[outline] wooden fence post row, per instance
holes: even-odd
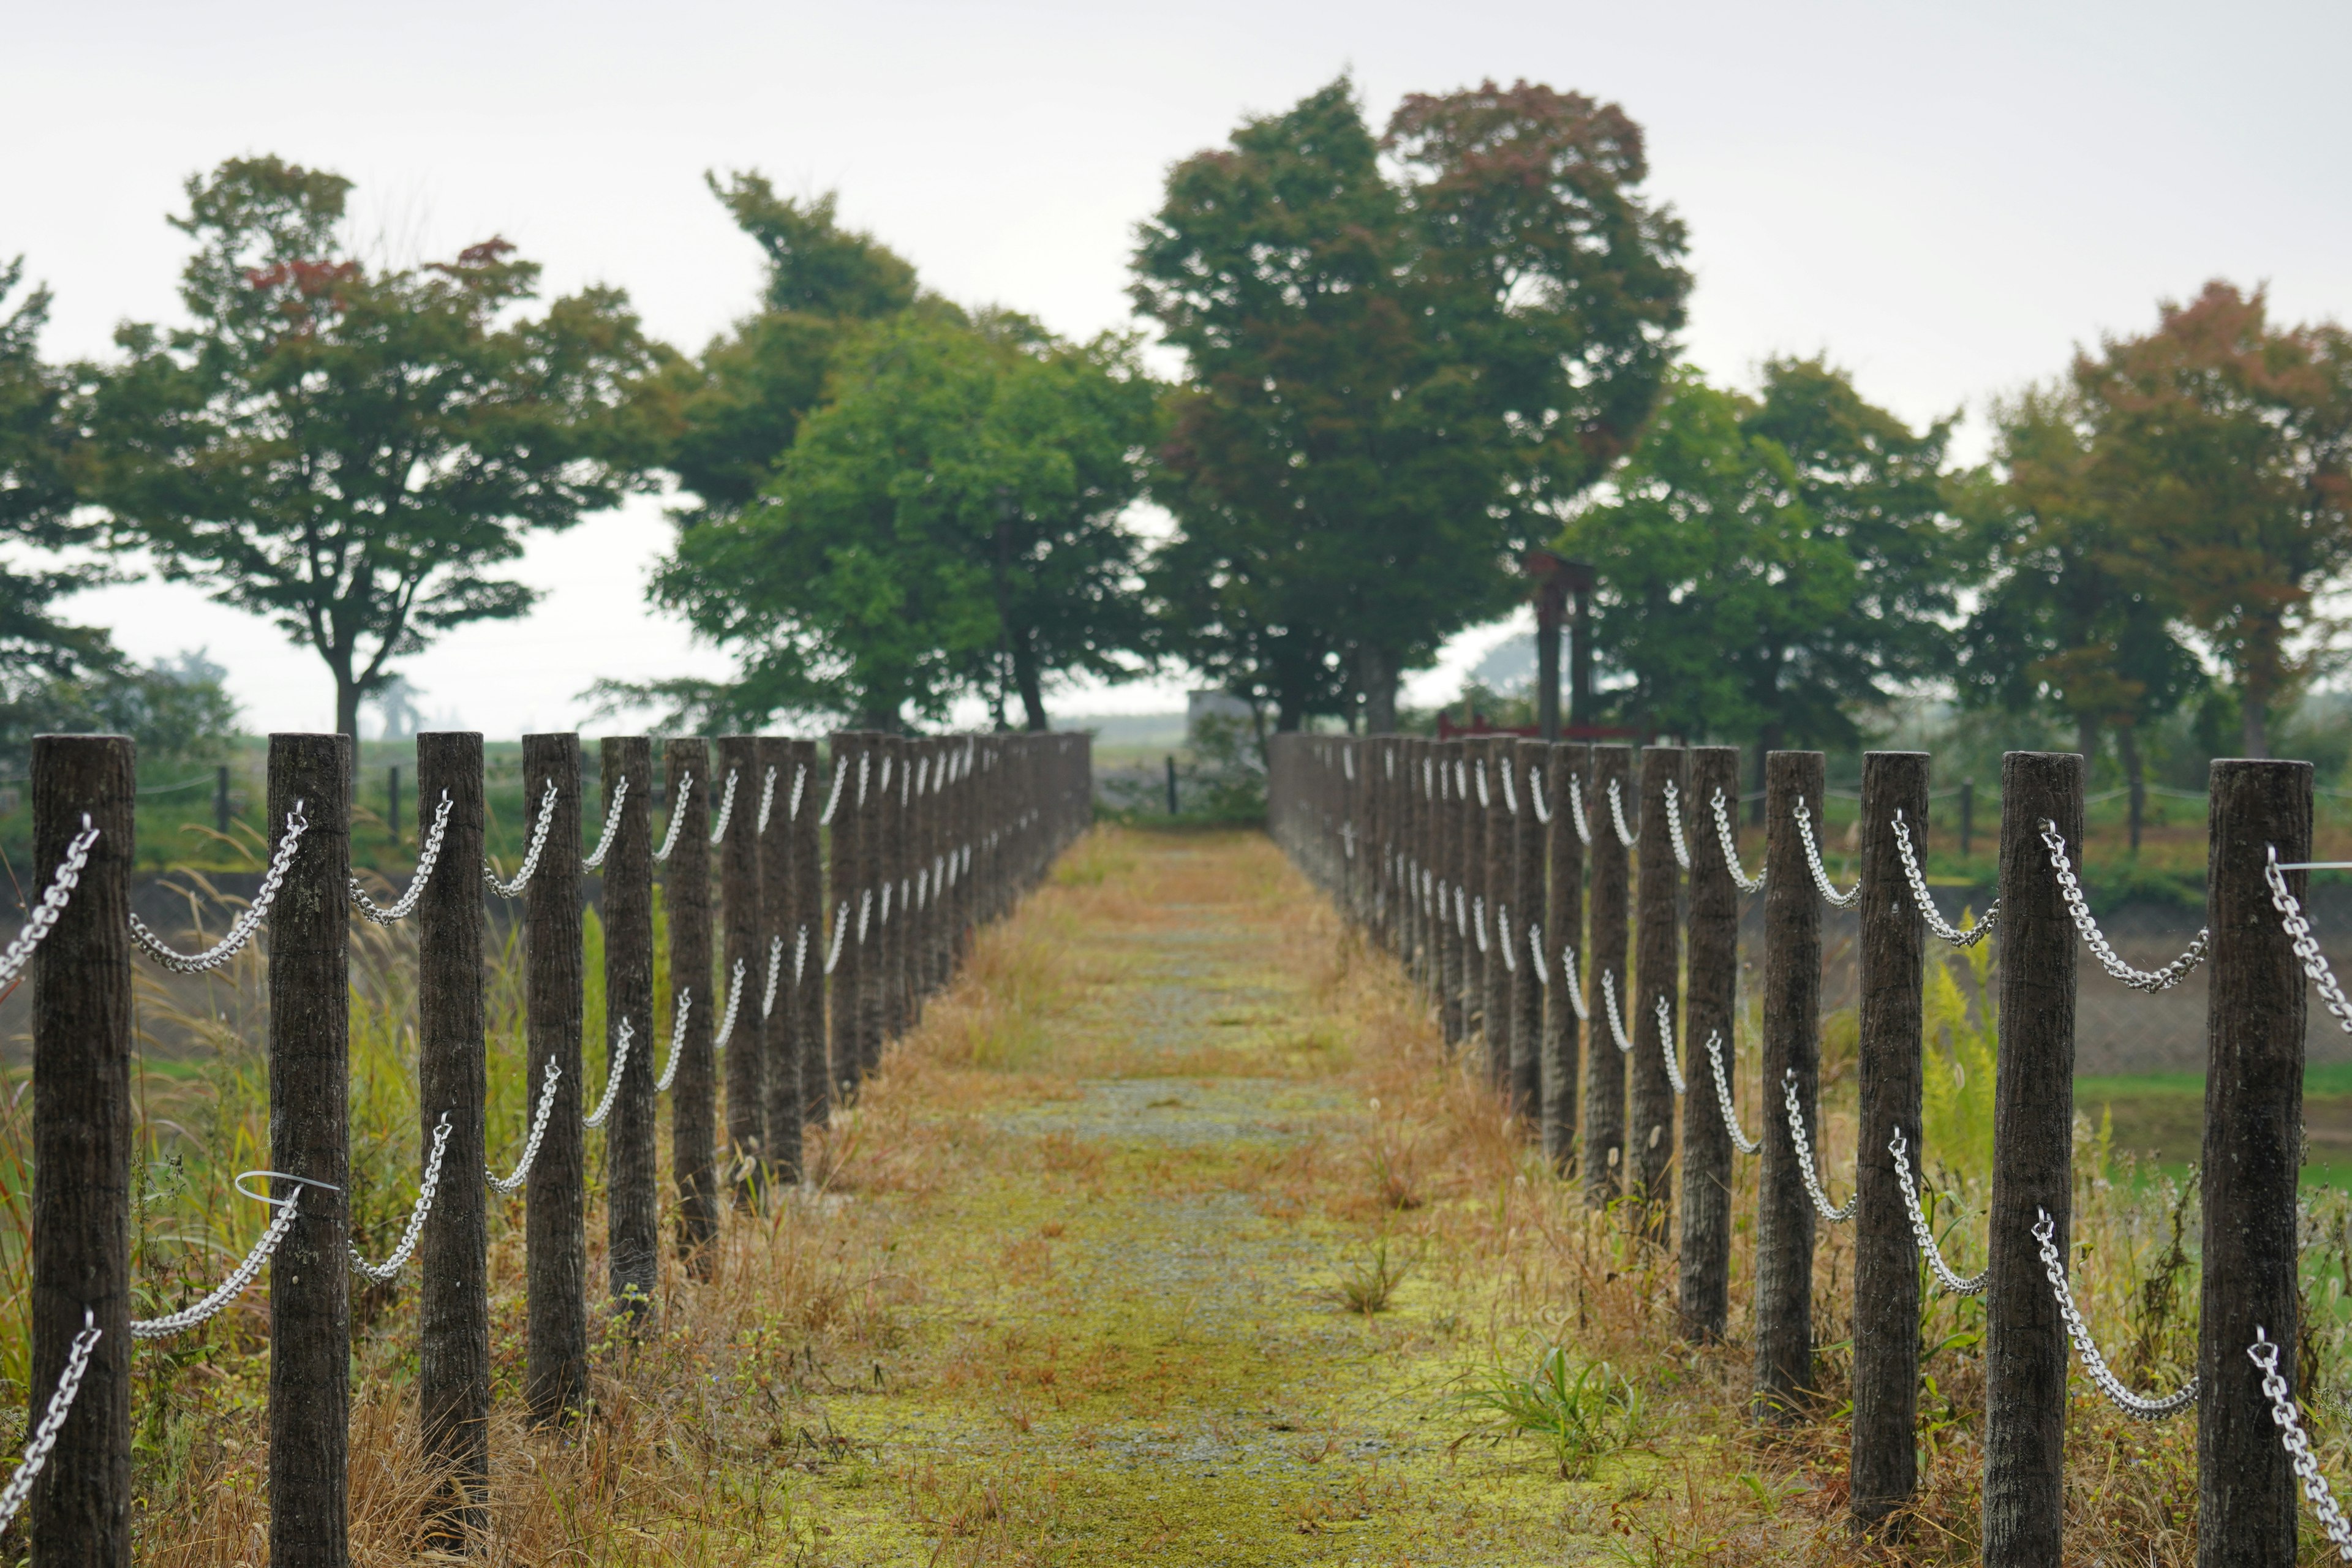
[[[1390,952],[1427,999],[1444,1036],[1595,1208],[1627,1200],[1626,1223],[1678,1258],[1678,1331],[1702,1344],[1727,1337],[1734,1160],[1760,1157],[1749,1336],[1757,1418],[1775,1423],[1819,1418],[1813,1385],[1815,1241],[1821,1224],[1855,1224],[1851,1519],[1863,1533],[1899,1534],[1915,1494],[1920,1262],[1913,1172],[1922,1171],[1923,1001],[1929,942],[2000,942],[1999,1042],[1988,1267],[1973,1279],[1928,1257],[1937,1285],[1987,1297],[1984,1561],[2004,1568],[2059,1561],[2071,1298],[2050,1284],[2049,1268],[2070,1264],[2074,1037],[2084,798],[2080,757],[2012,752],[2003,762],[1998,914],[1964,931],[1928,904],[1923,868],[1931,820],[1930,757],[1876,752],[1864,758],[1858,883],[1839,887],[1823,859],[1824,757],[1800,751],[1768,755],[1758,877],[1738,860],[1739,761],[1736,749],[1551,744],[1507,736],[1283,735],[1268,743],[1268,831],[1370,943]],[[2299,910],[2311,837],[2313,772],[2303,763],[2217,761],[2211,768],[2203,1300],[2196,1383],[2166,1399],[2133,1394],[2097,1363],[2084,1370],[2119,1406],[2152,1418],[2198,1409],[2201,1564],[2293,1563],[2296,1481],[2256,1356],[2284,1344],[2275,1374],[2292,1384],[2297,1329],[2296,1194],[2306,980],[2326,973]],[[1850,1184],[1823,1158],[1817,1101],[1824,906],[1860,909],[1860,1144]],[[1739,1040],[1739,905],[1761,896],[1760,1038]],[[2193,968],[2202,944],[2163,970],[2140,973],[2096,948],[2095,960],[2124,984],[2161,993]],[[1737,1106],[1740,1046],[1759,1061],[1759,1105]],[[1961,783],[1957,828],[1970,833],[1974,785]]]
[[[668,818],[656,843],[654,749],[642,736],[603,742],[600,800],[585,801],[578,735],[529,735],[522,747],[531,848],[510,881],[486,862],[482,737],[449,731],[418,736],[419,868],[402,898],[383,906],[349,884],[352,742],[341,735],[275,734],[268,755],[272,864],[251,907],[212,950],[179,954],[131,914],[136,773],[131,742],[118,736],[38,736],[31,754],[36,854],[48,881],[0,970],[0,990],[31,969],[34,1117],[30,1423],[23,1493],[36,1564],[127,1568],[131,1557],[131,1345],[203,1322],[268,1264],[271,1292],[270,1492],[273,1561],[345,1563],[352,1270],[389,1285],[413,1258],[420,1298],[418,1394],[424,1447],[448,1478],[423,1521],[435,1547],[469,1550],[486,1529],[491,1395],[488,1262],[492,1193],[520,1194],[527,1261],[527,1409],[541,1423],[586,1417],[592,1282],[586,1277],[588,1131],[602,1128],[610,1232],[609,1310],[642,1319],[659,1300],[658,1097],[669,1094],[675,1250],[690,1277],[707,1274],[726,1207],[797,1190],[804,1127],[823,1127],[955,973],[982,926],[1008,913],[1092,821],[1090,743],[1083,735],[835,735],[829,743],[747,736],[669,741],[660,753]],[[164,1318],[133,1323],[131,1269],[132,951],[191,974],[225,964],[268,928],[270,1164],[239,1184],[274,1209],[260,1243],[221,1289]],[[382,924],[417,919],[419,1192],[399,1244],[382,1264],[352,1247],[347,1194],[349,941],[352,910]],[[488,878],[494,896],[520,900],[525,971],[527,1125],[485,1126],[489,1047],[482,985]],[[593,871],[604,936],[605,1048],[583,1053],[583,920]],[[655,1018],[651,915],[656,873],[669,914],[669,1017]]]

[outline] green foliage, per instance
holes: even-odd
[[[1603,1361],[1574,1363],[1561,1346],[1547,1344],[1531,1368],[1520,1373],[1497,1362],[1485,1372],[1483,1383],[1460,1393],[1462,1403],[1489,1414],[1488,1430],[1497,1436],[1531,1436],[1548,1447],[1562,1479],[1590,1479],[1601,1459],[1644,1440],[1645,1405],[1639,1387]]]
[[[126,325],[117,334],[129,361],[100,384],[93,415],[100,456],[92,493],[110,511],[117,542],[151,548],[164,576],[203,584],[221,601],[265,616],[322,657],[336,681],[338,729],[355,733],[358,700],[391,675],[390,663],[457,625],[523,614],[536,592],[494,571],[520,557],[528,529],[561,528],[616,501],[655,456],[656,406],[642,378],[656,358],[621,291],[595,287],[555,301],[536,319],[516,313],[537,291],[539,268],[498,237],[467,248],[449,263],[371,270],[341,239],[349,180],[269,158],[247,158],[188,181],[189,214],[171,221],[194,242],[180,288],[189,326]]]
[[[1991,989],[1992,939],[1988,939],[1941,963],[1928,964],[1925,978],[1923,1035],[1929,1049],[1922,1083],[1921,1146],[1913,1152],[1914,1171],[1925,1174],[1929,1162],[1973,1181],[1990,1179],[1998,1037],[1997,1000]],[[1968,910],[1959,923],[1965,928],[1975,916]],[[1955,970],[1968,978],[1964,989]]]
[[[237,708],[222,685],[226,671],[194,651],[142,668],[111,656],[82,675],[47,680],[0,704],[0,765],[17,772],[28,763],[32,736],[41,733],[121,733],[134,739],[138,763],[151,784],[163,782],[163,774],[222,762],[236,727]]]
[[[1384,1237],[1377,1240],[1369,1253],[1348,1260],[1340,1271],[1339,1280],[1329,1292],[1332,1300],[1348,1311],[1368,1317],[1389,1310],[1395,1291],[1412,1268],[1412,1259],[1391,1257],[1388,1239]]]

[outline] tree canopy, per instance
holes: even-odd
[[[0,539],[43,553],[88,540],[91,530],[75,518],[79,472],[89,455],[82,421],[86,415],[88,368],[47,365],[39,357],[39,341],[53,297],[37,286],[9,303],[23,283],[22,258],[0,266]],[[109,638],[100,629],[68,624],[54,613],[55,600],[105,580],[104,569],[93,563],[62,564],[44,553],[45,566],[21,557],[0,563],[0,700],[16,701],[38,683],[83,675],[114,657]]]

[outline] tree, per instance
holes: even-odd
[[[2269,714],[2317,670],[2330,629],[2314,608],[2314,594],[2352,563],[2352,336],[2334,323],[2278,329],[2268,324],[2266,295],[2212,281],[2193,302],[2160,304],[2158,329],[2144,337],[2105,340],[2098,355],[2078,354],[2072,376],[2089,427],[2084,485],[2146,578],[2168,582],[2184,619],[2195,627],[2238,691],[2245,754],[2267,756]]]
[[[37,286],[0,317],[0,539],[43,552],[87,541],[90,531],[75,520],[79,468],[86,455],[81,424],[87,391],[87,367],[55,367],[41,362],[38,339],[46,325],[52,295]],[[108,574],[96,563],[30,565],[21,559],[0,564],[0,700],[14,701],[42,683],[86,675],[115,658],[105,632],[60,621],[52,607],[58,598],[105,581]],[[23,283],[22,258],[0,266],[0,309]]]
[[[869,323],[838,344],[827,402],[805,417],[758,503],[730,516],[684,521],[677,549],[656,579],[656,598],[686,613],[698,632],[741,651],[741,679],[730,689],[651,692],[751,723],[781,712],[845,714],[866,728],[896,729],[909,716],[938,718],[964,691],[1018,692],[1029,728],[1045,729],[1044,684],[1057,674],[1131,674],[1145,629],[1134,577],[1140,548],[1125,518],[1141,486],[1141,458],[1153,429],[1155,390],[1138,367],[1132,341],[1110,336],[1082,346],[1057,342],[1021,317],[996,314],[970,325],[936,312],[908,311]]]
[[[1286,729],[1358,695],[1373,728],[1392,727],[1397,680],[1453,632],[1508,605],[1513,554],[1557,527],[1557,511],[1621,456],[1653,401],[1688,285],[1680,224],[1633,194],[1646,173],[1639,129],[1617,108],[1528,84],[1405,100],[1379,141],[1344,78],[1279,115],[1246,121],[1223,149],[1179,163],[1136,251],[1134,299],[1189,362],[1152,488],[1180,530],[1150,575],[1172,649],[1242,694],[1272,700]]]
[[[125,325],[116,337],[129,358],[98,395],[99,483],[119,543],[151,548],[164,576],[204,584],[218,600],[268,617],[326,661],[335,683],[337,729],[356,735],[359,701],[392,674],[391,663],[456,626],[523,614],[536,592],[494,571],[520,556],[529,529],[562,529],[634,489],[656,451],[659,409],[644,379],[658,357],[619,290],[598,287],[556,300],[536,319],[516,310],[536,293],[539,268],[497,237],[464,249],[454,260],[410,268],[370,268],[338,238],[350,181],[267,157],[232,160],[188,182],[189,215],[171,221],[195,242],[181,284],[188,326]]]

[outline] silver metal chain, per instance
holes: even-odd
[[[730,768],[728,773],[717,818],[709,834],[708,842],[715,847],[721,843],[728,829],[736,798],[739,778],[738,770]],[[771,769],[769,783],[772,792],[774,770]]]
[[[833,974],[842,949],[845,936],[847,928],[848,902],[843,900],[835,917],[832,942],[823,967],[825,975]]]
[[[1541,773],[1539,768],[1530,765],[1528,772],[1528,797],[1538,822],[1547,826],[1552,821],[1552,815],[1543,795],[1541,786]]]
[[[1516,955],[1516,943],[1512,938],[1507,915],[1507,906],[1498,903],[1496,911],[1496,945],[1507,973],[1515,973],[1517,969]]]
[[[1820,1214],[1831,1223],[1843,1223],[1852,1218],[1858,1205],[1858,1191],[1842,1209],[1832,1205],[1817,1175],[1811,1148],[1798,1100],[1794,1069],[1789,1069],[1783,1076],[1784,1099],[1790,1128],[1803,1184]]]
[[[1612,973],[1603,971],[1600,977],[1603,996],[1606,1020],[1617,1049],[1622,1054],[1631,1054],[1632,1043],[1622,1018]]]
[[[763,836],[770,821],[776,793],[779,771],[778,767],[772,765],[765,770],[761,797],[756,816],[755,836]]]
[[[1561,952],[1561,984],[1566,987],[1573,1013],[1580,1023],[1590,1024],[1589,1002],[1577,966],[1576,951],[1572,944],[1564,944]]]
[[[1589,847],[1592,842],[1592,836],[1585,807],[1584,795],[1580,775],[1571,774],[1568,795],[1571,824],[1576,836],[1582,846]]]
[[[625,1068],[633,1037],[631,1022],[625,1017],[620,1020],[616,1037],[611,1055],[606,1089],[596,1109],[583,1120],[588,1129],[602,1128],[615,1101]]]
[[[1620,780],[1613,778],[1609,781],[1607,793],[1614,831],[1622,846],[1630,849],[1637,844],[1637,834],[1629,825],[1623,807]]]
[[[1752,879],[1745,875],[1738,858],[1735,835],[1729,820],[1727,797],[1719,787],[1713,794],[1710,807],[1726,866],[1738,889],[1743,893],[1755,893],[1765,885],[1766,874],[1761,871]]]
[[[2145,972],[2133,968],[2116,954],[2095,921],[2067,856],[2064,841],[2058,832],[2053,820],[2044,818],[2040,833],[2069,913],[2084,942],[2108,974],[2130,988],[2151,994],[2167,990],[2179,984],[2205,958],[2210,929],[2200,929],[2183,954],[2158,969]]]
[[[772,937],[769,952],[761,1008],[762,1019],[772,1016],[781,980],[781,962],[782,954],[783,940],[780,934]],[[795,985],[799,983],[798,968],[804,958],[806,942],[806,925],[800,927],[800,952],[796,958]]]
[[[299,1191],[284,1200],[264,1199],[277,1205],[278,1212],[251,1251],[213,1292],[188,1307],[156,1319],[131,1321],[129,1329],[134,1340],[166,1338],[198,1325],[219,1312],[247,1289],[296,1221]]]
[[[2289,892],[2273,845],[2269,850],[2269,862],[2265,868],[2265,878],[2271,889],[2273,907],[2281,915],[2283,928],[2290,937],[2294,952],[2318,992],[2326,1007],[2346,1032],[2352,1033],[2352,1000],[2347,1000],[2307,921],[2302,916],[2300,903]]]
[[[1919,863],[1916,858],[1901,808],[1896,809],[1892,824],[1898,853],[1916,903],[1928,930],[1942,941],[1962,948],[1972,946],[1985,939],[1997,926],[2000,904],[1997,898],[1965,931],[1946,921],[1933,902]]]
[[[496,894],[504,898],[519,897],[531,879],[539,864],[549,833],[557,795],[557,785],[551,777],[546,783],[537,820],[529,840],[525,855],[516,877],[510,883],[501,881],[493,867],[487,863],[482,867],[486,885]]]
[[[1497,772],[1507,809],[1509,815],[1515,817],[1519,815],[1519,804],[1514,783],[1515,769],[1505,763],[1498,766]]]
[[[1483,895],[1472,900],[1472,926],[1475,931],[1477,951],[1484,955],[1488,950],[1488,939]]]
[[[0,1489],[0,1530],[5,1530],[21,1509],[57,1442],[86,1374],[91,1354],[103,1331],[94,1325],[94,1310],[85,1308],[85,1325],[72,1342],[58,1384],[26,1445],[23,1458],[5,1487]]]
[[[682,1057],[682,1045],[691,1011],[693,998],[691,987],[680,987],[674,1007],[674,1027],[666,1066],[661,1070],[656,1081],[656,1094],[669,1092]],[[740,983],[740,966],[739,962],[737,976]]]
[[[2261,1373],[2262,1390],[2271,1403],[2273,1422],[2280,1428],[2283,1446],[2329,1542],[2336,1547],[2340,1562],[2352,1563],[2352,1529],[2320,1469],[2304,1430],[2285,1377],[2279,1373],[2280,1345],[2269,1340],[2265,1330],[2258,1325],[2256,1341],[2248,1348],[2248,1354]]]
[[[846,758],[835,758],[835,767],[830,794],[819,817],[819,826],[829,826],[833,820],[842,794],[845,772]]]
[[[249,942],[268,916],[307,826],[302,801],[298,800],[287,818],[285,832],[252,901],[236,917],[220,942],[198,954],[181,954],[164,944],[134,913],[130,916],[130,927],[135,943],[161,966],[180,973],[203,973],[224,965]]]
[[[730,975],[728,999],[713,1044],[713,1051],[725,1049],[738,1020],[747,970],[747,962],[740,957],[734,963]]]
[[[1540,922],[1530,921],[1527,928],[1528,945],[1531,963],[1539,984],[1549,989],[1550,977],[1545,959]]]
[[[796,820],[803,799],[807,780],[808,770],[805,764],[796,764],[793,786],[788,805],[787,820]]]
[[[1811,812],[1806,803],[1800,797],[1794,804],[1793,811],[1809,871],[1823,900],[1832,907],[1841,909],[1851,908],[1858,900],[1863,888],[1859,877],[1853,888],[1842,894],[1833,886],[1823,865],[1812,830]]]
[[[14,983],[64,911],[100,834],[88,814],[82,815],[82,830],[69,841],[66,853],[41,900],[32,908],[19,934],[0,953],[0,988]]]
[[[673,792],[669,818],[663,841],[651,857],[656,863],[666,863],[673,852],[685,817],[685,807],[691,792],[694,779],[690,771],[683,772]]]
[[[1947,1291],[1966,1297],[1981,1293],[1989,1283],[1990,1266],[1972,1276],[1962,1277],[1949,1267],[1932,1234],[1916,1191],[1907,1156],[1907,1145],[1902,1130],[1897,1126],[1888,1145],[1915,1239],[1936,1278]]]
[[[390,925],[412,914],[436,868],[445,841],[447,820],[454,803],[445,789],[407,889],[396,902],[388,906],[378,905],[369,897],[355,876],[348,879],[347,898],[362,917],[378,925]]]
[[[1457,928],[1457,936],[1465,940],[1469,937],[1468,908],[1466,897],[1461,886],[1457,885],[1454,889],[1455,923]]]
[[[623,774],[616,781],[600,838],[593,851],[583,860],[583,870],[596,870],[602,867],[616,836],[623,806],[629,786],[629,780]]]
[[[874,903],[874,889],[868,888],[862,891],[858,913],[856,940],[861,946],[865,943]]]
[[[2039,1210],[2039,1219],[2032,1228],[2043,1266],[2065,1325],[2087,1373],[2111,1403],[2127,1415],[2148,1421],[2170,1416],[2195,1404],[2200,1389],[2200,1379],[2193,1374],[2184,1386],[2169,1395],[2152,1399],[2134,1394],[2112,1372],[2096,1347],[2087,1325],[2075,1306],[2054,1238],[2054,1223],[2045,1210]]]
[[[1654,1013],[1662,1051],[1664,1058],[1666,1071],[1674,1094],[1679,1098],[1686,1093],[1686,1084],[1678,1062],[1678,1047],[1675,1037],[1670,1005],[1667,997],[1663,994],[1656,999]]]
[[[485,1174],[489,1185],[501,1194],[510,1194],[523,1184],[540,1150],[555,1102],[555,1092],[561,1071],[559,1062],[551,1056],[547,1059],[541,1094],[519,1164],[509,1176],[502,1178],[486,1167]]]
[[[1349,782],[1354,782],[1356,773],[1353,747],[1343,747],[1341,752],[1346,776]]]
[[[1474,770],[1478,804],[1482,810],[1491,810],[1491,802],[1486,763],[1484,758],[1476,759]]]
[[[1679,792],[1675,784],[1670,780],[1664,784],[1664,803],[1666,813],[1672,851],[1677,866],[1685,872],[1692,869],[1692,856],[1685,837],[1679,801]]]
[[[387,1283],[396,1277],[414,1251],[434,1202],[446,1148],[451,1131],[450,1112],[444,1111],[437,1122],[418,1192],[398,1246],[383,1265],[368,1264],[353,1244],[346,1243],[355,1271],[379,1283]]]
[[[1755,1155],[1762,1146],[1760,1138],[1751,1139],[1747,1136],[1738,1122],[1722,1053],[1720,1032],[1711,1031],[1706,1046],[1720,1109],[1727,1130],[1735,1146],[1741,1154]]]

